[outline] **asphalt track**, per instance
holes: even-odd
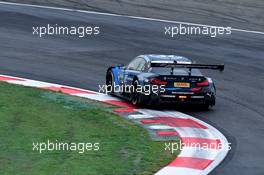
[[[185,21],[189,22],[214,25],[231,26],[234,28],[240,28],[250,30],[263,30],[264,24],[263,10],[264,6],[263,0],[150,0],[152,1],[144,0],[99,0],[101,1],[95,0],[3,0],[3,1],[24,3],[38,5],[42,5],[60,7],[79,9],[96,11],[127,15],[133,15],[169,20]]]
[[[222,131],[232,143],[232,149],[227,158],[212,174],[241,174],[264,174],[263,162],[264,142],[263,138],[264,134],[264,105],[263,101],[264,89],[263,77],[264,67],[264,35],[239,32],[234,31],[232,35],[213,38],[202,36],[184,36],[172,39],[164,36],[164,26],[170,24],[159,22],[91,14],[25,7],[5,5],[0,5],[0,73],[62,84],[94,90],[98,90],[98,84],[104,84],[105,69],[111,65],[127,62],[137,55],[150,53],[182,55],[193,58],[198,62],[209,63],[225,63],[226,69],[222,74],[215,72],[205,72],[215,79],[218,90],[217,105],[209,111],[188,110],[186,112],[211,124]],[[68,26],[89,25],[97,25],[101,27],[101,34],[95,37],[80,39],[76,37],[62,36],[52,36],[41,38],[32,35],[32,26],[40,25],[47,25],[47,23],[64,25]]]

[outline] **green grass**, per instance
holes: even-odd
[[[41,174],[54,175],[58,174],[81,175],[119,175],[136,174],[143,175],[152,174],[171,161],[176,156],[164,151],[164,143],[151,141],[146,131],[142,128],[126,120],[119,116],[109,112],[113,107],[104,104],[62,94],[18,86],[5,83],[0,83],[0,174],[17,175]],[[100,145],[100,151],[87,151],[82,154],[75,151],[45,151],[41,153],[32,150],[32,142],[48,142],[46,140],[71,143],[72,142],[78,143],[89,142],[94,143],[98,142]]]

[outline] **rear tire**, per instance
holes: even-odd
[[[131,102],[133,105],[138,106],[142,104],[142,94],[138,92],[137,93],[137,88],[139,84],[138,80],[135,80],[133,83],[134,90],[133,91],[132,93],[131,91]]]
[[[202,111],[203,110],[209,110],[210,105],[207,103],[203,104],[201,106]]]
[[[153,108],[151,109],[156,109],[160,107],[161,104],[159,100],[149,100],[148,104],[147,102],[148,107]]]

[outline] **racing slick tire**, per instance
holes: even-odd
[[[155,94],[151,94],[153,95],[148,99],[147,103],[146,103],[148,107],[153,108],[154,108],[154,109],[159,107],[161,104],[159,97]]]
[[[134,88],[132,92],[131,91],[131,95],[130,100],[133,105],[138,106],[142,105],[143,101],[142,94],[136,90],[139,84],[139,82],[136,78],[136,80],[134,80],[132,84]]]
[[[204,103],[206,104],[203,104],[200,106],[202,110],[208,110],[210,106],[210,104],[208,103]]]
[[[106,76],[106,89],[108,93],[109,91],[112,95],[114,92],[114,75],[112,71],[113,70],[108,70]]]

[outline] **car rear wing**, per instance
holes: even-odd
[[[189,75],[191,75],[192,69],[209,69],[218,70],[222,72],[224,69],[224,64],[194,64],[190,62],[185,62],[167,61],[161,61],[163,62],[156,61],[152,61],[151,63],[151,67],[160,67],[171,68],[171,74],[173,74],[174,70],[174,68],[185,68],[189,69]]]
[[[182,62],[178,63],[180,62],[169,62],[171,61],[164,62],[160,62],[152,61],[151,63],[151,67],[161,67],[176,68],[180,68],[197,69],[210,69],[223,71],[224,69],[224,64],[193,64],[189,62],[184,63]]]

